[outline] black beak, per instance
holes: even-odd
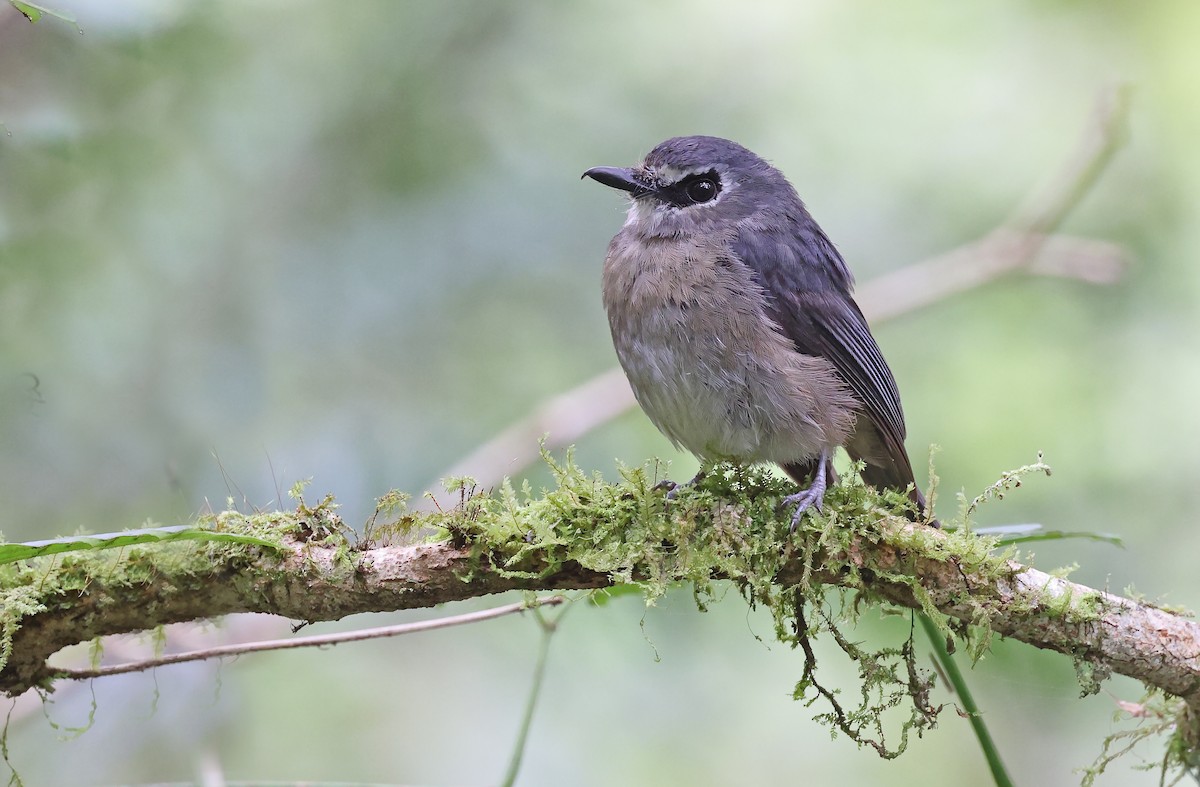
[[[653,187],[639,178],[631,168],[603,167],[590,168],[581,177],[589,177],[604,185],[630,193],[634,198],[639,197],[654,191]]]

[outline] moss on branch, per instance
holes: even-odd
[[[804,651],[804,665],[793,693],[807,703],[822,701],[821,721],[888,758],[903,752],[910,733],[920,734],[935,723],[938,709],[930,700],[932,677],[917,667],[912,639],[871,650],[841,633],[865,606],[916,609],[929,617],[948,640],[960,637],[973,658],[982,654],[996,632],[1071,655],[1092,684],[1112,670],[1133,676],[1196,707],[1200,670],[1194,655],[1163,650],[1145,631],[1170,632],[1171,642],[1200,637],[1196,624],[1171,613],[1078,585],[1018,564],[1015,554],[965,529],[941,531],[907,521],[904,495],[875,492],[851,475],[828,492],[823,513],[804,517],[793,534],[782,500],[794,487],[763,469],[720,465],[670,499],[656,485],[658,464],[623,469],[616,484],[547,457],[555,478],[555,488],[538,493],[527,487],[483,493],[461,478],[452,485],[455,504],[435,512],[408,512],[403,494],[385,495],[360,539],[340,521],[332,498],[288,512],[253,514],[230,512],[203,518],[199,525],[271,541],[280,548],[194,541],[65,554],[0,567],[0,690],[13,695],[33,686],[51,687],[59,672],[46,661],[62,647],[101,636],[242,611],[268,612],[306,621],[331,620],[355,613],[422,607],[516,589],[591,589],[636,585],[651,604],[677,583],[690,583],[701,609],[718,595],[717,582],[730,581],[751,605],[770,609],[779,639]],[[822,684],[809,642],[817,635],[828,635],[859,667],[860,691],[842,694]],[[1180,735],[1195,735],[1190,723],[1179,725]],[[896,720],[887,735],[881,719]]]

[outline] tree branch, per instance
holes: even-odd
[[[436,528],[449,538],[439,543],[354,546],[343,539],[331,502],[291,513],[245,516],[228,511],[215,519],[217,528],[279,540],[281,552],[221,543],[194,543],[135,548],[115,560],[101,556],[39,558],[24,569],[21,581],[5,590],[4,621],[11,648],[0,677],[0,689],[12,696],[63,677],[83,677],[50,666],[46,660],[61,648],[96,637],[238,612],[265,612],[305,621],[333,620],[357,613],[426,607],[513,590],[598,589],[634,580],[661,593],[665,583],[729,578],[743,586],[758,581],[784,588],[819,583],[848,588],[878,602],[931,611],[1090,663],[1099,671],[1123,674],[1185,700],[1191,710],[1200,709],[1200,624],[1179,614],[1067,581],[991,553],[994,543],[968,533],[936,531],[887,512],[874,490],[853,484],[832,489],[827,521],[810,523],[788,541],[788,518],[777,516],[775,507],[788,490],[786,482],[749,470],[731,470],[671,501],[664,498],[644,472],[612,486],[568,468],[555,467],[561,486],[542,497],[518,502],[513,494],[465,495],[453,511],[406,515],[385,530],[411,532]]]

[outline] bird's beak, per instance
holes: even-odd
[[[607,167],[602,166],[589,169],[580,177],[589,177],[604,185],[630,193],[635,198],[653,192],[654,188],[640,177],[634,170],[629,168]]]

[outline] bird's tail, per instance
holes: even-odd
[[[865,482],[879,489],[886,488],[901,491],[906,490],[915,508],[908,517],[914,521],[927,521],[930,525],[941,528],[940,522],[931,516],[926,499],[916,483],[910,459],[902,442],[892,439],[865,419],[860,418],[854,434],[845,446],[852,459],[864,462],[862,477]]]

